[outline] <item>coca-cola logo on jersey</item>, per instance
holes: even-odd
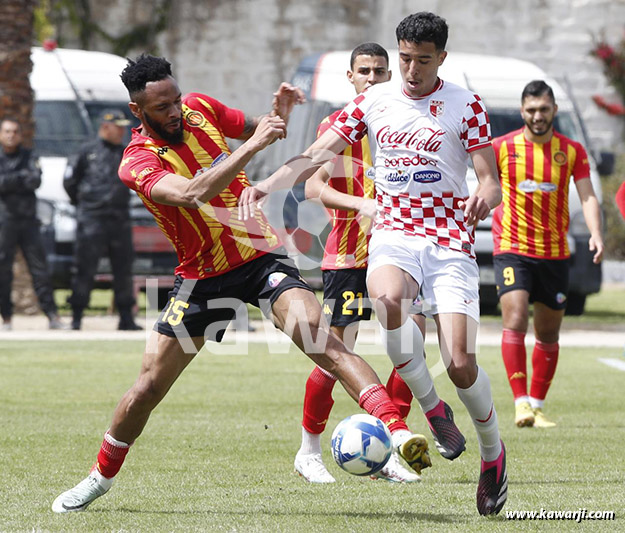
[[[430,152],[438,152],[442,144],[442,136],[446,133],[438,128],[438,130],[428,127],[423,127],[416,130],[407,132],[395,131],[391,131],[391,127],[387,125],[380,129],[376,136],[378,146],[382,148],[397,148],[402,146],[408,149]]]

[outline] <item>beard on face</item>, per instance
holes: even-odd
[[[183,142],[184,131],[182,123],[182,115],[180,118],[179,127],[172,132],[167,131],[164,127],[155,120],[150,117],[148,113],[144,111],[143,113],[143,117],[152,130],[162,139],[171,144],[177,144]]]
[[[553,119],[550,121],[546,121],[537,127],[530,121],[525,121],[525,124],[527,127],[534,135],[539,136],[543,135],[550,131],[553,125]]]

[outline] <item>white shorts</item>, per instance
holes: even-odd
[[[367,278],[377,268],[387,265],[393,265],[410,274],[419,285],[423,304],[423,313],[433,315],[443,313],[459,313],[467,315],[479,323],[479,272],[477,262],[463,253],[442,247],[423,237],[407,235],[400,231],[386,230],[378,230],[373,232],[369,245],[369,256]]]

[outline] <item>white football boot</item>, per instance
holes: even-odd
[[[334,483],[336,480],[328,471],[323,461],[320,453],[310,454],[300,454],[298,453],[295,458],[294,465],[296,472],[300,474],[306,481],[313,483]]]
[[[105,494],[111,488],[114,478],[105,478],[95,467],[86,478],[73,488],[63,493],[55,499],[52,505],[52,510],[57,513],[61,513],[83,511],[97,498]]]
[[[411,472],[400,463],[398,453],[394,451],[386,464],[381,470],[371,476],[372,479],[383,479],[391,482],[406,483],[420,482],[421,478],[418,474]]]

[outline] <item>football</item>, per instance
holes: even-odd
[[[338,424],[333,433],[331,443],[333,456],[337,464],[344,470],[353,475],[364,476],[374,474],[385,466],[392,453],[392,438],[389,430],[381,420],[369,414],[357,414],[346,418]]]

